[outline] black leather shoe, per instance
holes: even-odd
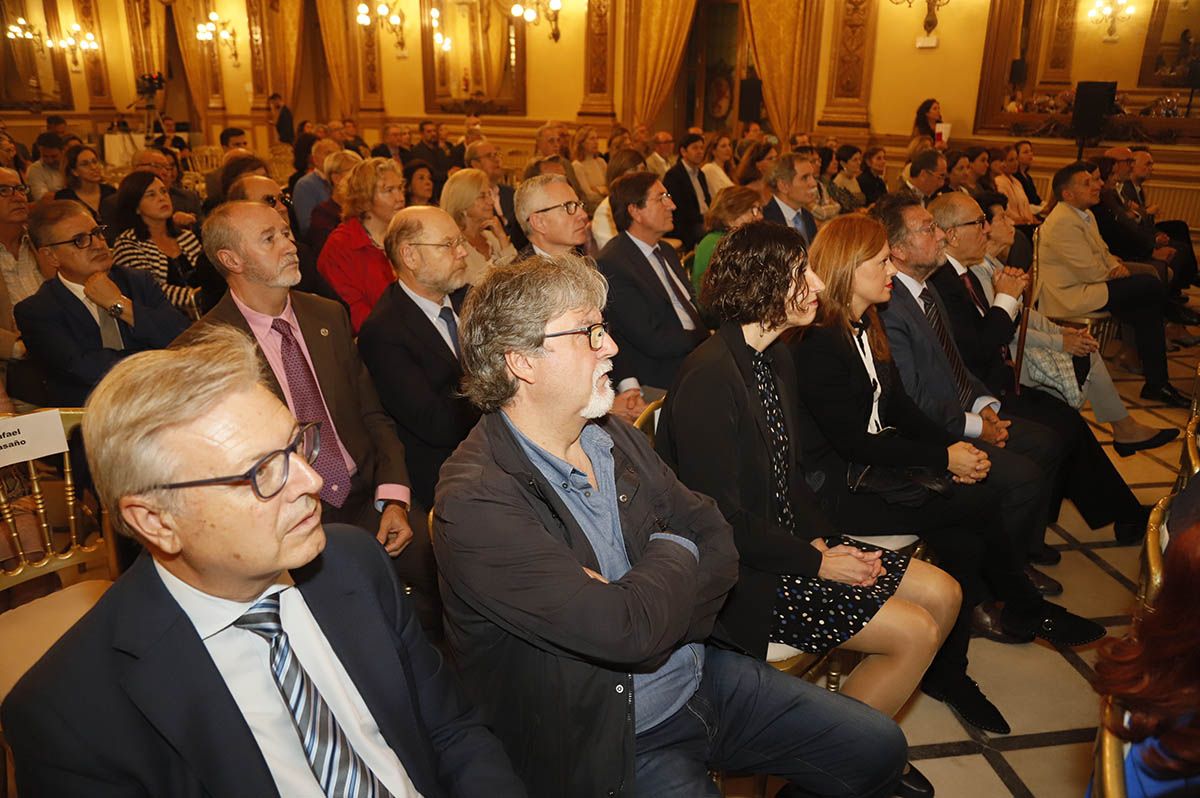
[[[999,643],[1010,644],[1022,644],[1031,642],[1036,638],[1032,632],[1018,635],[1007,632],[1001,625],[1001,610],[993,603],[975,605],[972,611],[971,622],[971,629],[973,633]]]
[[[1056,565],[1060,563],[1062,559],[1061,553],[1043,542],[1040,547],[1029,553],[1027,557],[1028,562],[1033,565],[1050,566]]]
[[[965,722],[979,729],[996,734],[1010,734],[1011,728],[1001,713],[987,698],[978,687],[977,683],[964,674],[952,684],[935,686],[922,684],[921,690],[930,697],[943,702]]]
[[[1030,581],[1042,596],[1057,596],[1062,594],[1063,590],[1061,583],[1046,574],[1039,571],[1031,565],[1027,565],[1024,569],[1025,574]]]
[[[1104,626],[1072,613],[1058,605],[1043,601],[1039,610],[1029,616],[1019,616],[1006,610],[1002,615],[1001,622],[1003,628],[1006,632],[1014,634],[1030,633],[1053,644],[1069,647],[1081,646],[1102,638],[1108,634]]]
[[[930,781],[910,762],[902,775],[900,780],[895,789],[894,796],[898,798],[934,798],[934,788]]]
[[[1157,387],[1144,386],[1140,393],[1140,398],[1161,403],[1168,406],[1186,408],[1191,407],[1191,399],[1168,383]]]
[[[1198,315],[1188,307],[1168,302],[1164,308],[1163,317],[1167,322],[1185,325],[1195,325],[1200,324],[1200,315]]]
[[[1120,442],[1114,441],[1114,449],[1119,456],[1128,457],[1141,450],[1157,448],[1166,444],[1178,437],[1180,431],[1176,428],[1160,429],[1152,436],[1141,441],[1129,442]]]

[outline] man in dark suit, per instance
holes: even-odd
[[[529,241],[515,210],[515,189],[504,182],[505,174],[503,167],[502,154],[495,144],[485,139],[473,143],[466,147],[464,154],[464,160],[468,168],[480,169],[488,175],[493,191],[493,211],[504,227],[506,232],[517,251],[525,248]]]
[[[44,282],[36,293],[14,306],[14,318],[31,359],[45,372],[49,404],[63,407],[80,407],[99,380],[120,360],[137,352],[165,347],[187,327],[187,319],[170,304],[150,273],[113,266],[113,256],[104,238],[104,230],[84,207],[73,201],[43,201],[30,216],[29,235],[46,263],[58,273]]]
[[[1197,281],[1197,263],[1191,243],[1190,229],[1186,220],[1156,220],[1159,207],[1147,198],[1144,184],[1153,176],[1154,162],[1152,154],[1145,145],[1129,148],[1132,159],[1129,178],[1121,183],[1119,195],[1126,203],[1128,208],[1140,218],[1148,217],[1149,224],[1156,228],[1156,243],[1158,247],[1169,246],[1177,252],[1176,261],[1172,264],[1176,274],[1171,285],[1172,291],[1177,293],[1189,284]]]
[[[403,164],[410,159],[411,132],[407,125],[390,124],[385,126],[383,133],[384,140],[371,150],[371,156],[376,157],[392,158]]]
[[[120,529],[143,543],[147,552],[17,684],[2,705],[3,728],[14,753],[18,789],[26,796],[235,796],[368,795],[343,786],[356,781],[393,796],[525,796],[499,744],[456,690],[440,655],[424,636],[380,548],[354,528],[321,524],[321,478],[312,466],[326,442],[313,425],[301,425],[265,384],[252,341],[228,327],[214,330],[197,346],[141,354],[115,368],[89,401],[84,441],[102,502]]]
[[[479,419],[479,413],[460,392],[462,373],[458,336],[459,313],[465,295],[466,251],[455,221],[438,207],[424,206],[405,209],[394,215],[385,238],[385,247],[398,279],[383,294],[359,331],[358,347],[378,389],[381,402],[394,421],[404,448],[415,497],[420,507],[431,508],[440,467]],[[451,246],[432,246],[449,241]]]
[[[807,245],[811,245],[817,229],[815,219],[806,207],[815,200],[817,184],[815,169],[809,158],[793,153],[789,153],[778,157],[766,178],[774,197],[762,207],[763,220],[794,227],[800,233]]]
[[[250,149],[247,133],[242,128],[224,128],[219,135],[219,140],[223,153],[222,165],[204,175],[207,198],[220,198],[221,192],[220,180],[223,167],[231,153],[239,154],[235,151],[243,151],[249,155]]]
[[[676,207],[674,215],[675,227],[668,236],[682,241],[684,250],[692,250],[705,233],[704,218],[712,201],[705,177],[701,170],[705,149],[703,136],[688,132],[680,141],[678,148],[678,160],[666,173],[662,179],[663,185],[671,195]]]
[[[434,183],[434,201],[438,199],[448,176],[448,172],[452,165],[450,156],[440,145],[438,133],[438,126],[432,120],[423,120],[418,124],[419,129],[420,141],[410,149],[410,160],[415,159],[423,160],[430,166]]]
[[[946,187],[948,167],[946,155],[937,149],[923,151],[915,156],[910,167],[910,176],[904,180],[903,191],[918,199],[922,205],[926,204],[936,193]]]
[[[609,282],[608,303],[605,314],[620,350],[614,359],[613,376],[620,394],[637,387],[664,390],[671,385],[682,360],[709,335],[695,305],[691,282],[684,274],[677,253],[659,242],[673,227],[674,202],[654,173],[636,172],[622,176],[610,186],[610,201],[618,234],[600,252],[597,265]]]
[[[267,385],[304,421],[323,422],[324,456],[315,465],[326,481],[322,493],[326,520],[349,523],[372,531],[394,559],[397,573],[414,588],[423,623],[432,634],[438,629],[435,569],[421,508],[410,514],[411,490],[403,446],[357,353],[345,308],[335,303],[307,293],[289,290],[300,280],[298,257],[286,220],[262,203],[232,202],[219,206],[204,224],[206,255],[226,275],[229,293],[190,329],[181,344],[212,325],[227,324],[254,336],[267,366]]]

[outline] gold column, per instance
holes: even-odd
[[[876,0],[836,0],[833,28],[836,33],[830,57],[830,69],[825,103],[818,126],[831,127],[869,129],[869,105],[877,13]]]

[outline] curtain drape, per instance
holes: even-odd
[[[286,0],[279,3],[277,9],[269,6],[268,12],[270,23],[274,23],[271,28],[269,40],[272,44],[272,57],[276,59],[277,70],[275,74],[284,82],[271,88],[280,93],[288,107],[294,109],[298,101],[299,69],[299,53],[302,49],[300,39],[304,24],[313,22],[304,19],[304,3],[300,0]]]
[[[210,94],[210,75],[211,71],[209,46],[217,46],[215,41],[211,44],[198,41],[195,36],[197,24],[207,20],[206,5],[200,0],[174,0],[172,7],[174,25],[193,106],[199,116],[199,130],[208,136],[208,110]]]
[[[819,16],[815,36],[809,36],[814,0],[746,0],[743,4],[747,29],[762,85],[764,102],[774,131],[784,141],[791,134],[811,130],[814,123],[814,93],[817,80],[817,53],[819,49]]]
[[[478,6],[482,61],[483,65],[481,87],[486,97],[493,98],[500,96],[504,79],[508,56],[508,15],[501,10],[498,3],[484,2]]]
[[[351,116],[356,112],[357,80],[348,41],[347,8],[353,7],[345,0],[316,0],[317,20],[329,71],[327,88],[331,117],[339,119]]]
[[[636,70],[632,96],[633,121],[651,125],[674,88],[685,49],[694,12],[696,0],[645,0],[640,5],[638,31],[637,62],[626,67]]]

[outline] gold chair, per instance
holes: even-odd
[[[1107,311],[1094,311],[1081,314],[1062,317],[1048,317],[1051,321],[1062,326],[1086,329],[1089,334],[1098,341],[1101,357],[1105,352],[1108,344],[1118,337],[1120,329],[1120,323]],[[1039,248],[1041,228],[1034,232],[1033,239],[1034,257],[1029,273],[1033,287],[1034,306],[1040,294],[1041,286],[1039,278]]]
[[[1162,529],[1163,523],[1168,514],[1174,495],[1164,497],[1157,502],[1151,512],[1147,524],[1146,533],[1140,556],[1141,563],[1135,617],[1141,617],[1155,601],[1161,589],[1163,576],[1163,562]]]
[[[1092,798],[1126,798],[1124,742],[1109,730],[1110,725],[1118,724],[1122,721],[1121,710],[1115,706],[1111,698],[1107,696],[1102,700],[1101,719],[1094,750],[1094,769],[1092,785]]]
[[[48,479],[34,461],[27,462],[27,477],[33,508],[32,516],[17,513],[9,498],[7,486],[0,482],[0,517],[3,521],[5,533],[12,544],[15,566],[8,568],[0,567],[0,590],[8,589],[39,576],[75,567],[104,567],[110,579],[115,579],[119,571],[108,514],[102,511],[97,515],[84,503],[78,500],[69,450],[62,455],[63,480]],[[37,411],[58,413],[68,440],[81,423],[85,410],[78,408]],[[17,518],[31,518],[37,548],[27,548]]]
[[[222,165],[223,151],[221,147],[214,145],[201,145],[192,150],[190,161],[193,170],[202,174],[213,171]]]
[[[1192,477],[1200,470],[1200,447],[1197,440],[1197,426],[1200,422],[1200,417],[1194,412],[1186,427],[1184,442],[1181,450],[1180,467],[1173,491],[1175,493],[1182,491],[1187,485]]]
[[[649,403],[634,423],[634,426],[645,434],[649,440],[651,447],[655,442],[655,431],[657,424],[658,413],[664,402],[665,396]]]

